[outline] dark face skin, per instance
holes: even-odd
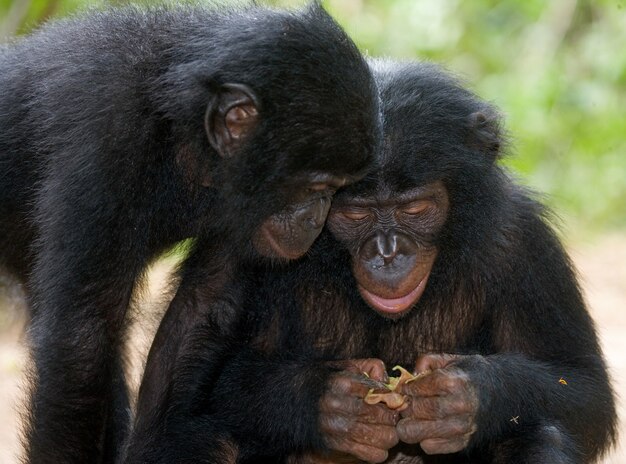
[[[336,200],[329,215],[328,224],[335,237],[347,247],[351,254],[353,271],[362,297],[377,312],[387,318],[399,318],[408,312],[420,298],[426,286],[429,275],[438,253],[433,240],[445,222],[449,206],[448,194],[442,182],[437,181],[432,183],[400,193],[392,192],[372,197],[352,197],[345,195]]]
[[[332,198],[336,190],[359,179],[352,176],[338,176],[327,173],[308,173],[292,182],[287,194],[289,203],[285,209],[267,218],[255,232],[252,242],[255,249],[261,256],[289,260],[300,258],[310,247],[321,231],[329,211]],[[253,134],[260,117],[260,105],[253,91],[243,84],[224,84],[220,93],[208,107],[205,118],[205,127],[209,141],[223,159],[237,156],[239,150]]]
[[[273,258],[296,259],[302,256],[310,247],[321,231],[326,220],[331,204],[332,197],[337,189],[354,181],[352,178],[333,176],[329,174],[312,174],[298,183],[302,186],[292,197],[292,201],[285,210],[271,216],[261,225],[253,239],[253,244],[256,250],[263,256]]]

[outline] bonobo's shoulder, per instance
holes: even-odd
[[[562,258],[565,253],[561,244],[558,231],[559,218],[550,208],[543,203],[541,195],[505,176],[505,180],[501,194],[502,198],[496,201],[492,233],[496,244],[505,244],[503,252],[523,254],[534,260],[549,261]],[[550,250],[542,254],[536,250]]]

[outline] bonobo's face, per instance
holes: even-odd
[[[264,112],[254,91],[243,83],[230,83],[222,85],[208,106],[205,116],[205,130],[210,144],[219,156],[222,173],[228,173],[217,184],[222,185],[225,180],[236,187],[235,191],[245,200],[231,208],[238,210],[245,206],[249,225],[254,225],[254,230],[246,229],[257,253],[265,257],[283,260],[298,259],[308,250],[321,231],[326,220],[334,193],[340,188],[362,178],[372,158],[379,134],[377,112],[370,108],[360,109],[362,119],[352,123],[355,127],[352,133],[329,137],[315,123],[316,117],[312,116],[295,125],[301,133],[296,132],[283,140],[274,140],[277,136],[266,128],[270,123],[263,120]],[[211,173],[203,178],[203,186],[216,185]],[[297,144],[293,141],[305,138],[311,134],[317,135],[308,142]],[[320,123],[323,129],[331,126],[325,119]],[[344,143],[337,145],[337,138]]]
[[[397,318],[407,313],[421,297],[438,252],[435,239],[446,220],[449,207],[448,192],[440,180],[402,192],[388,192],[368,197],[342,195],[337,198],[328,217],[328,225],[336,239],[344,244],[351,253],[353,272],[363,299],[380,314],[389,318]]]
[[[280,258],[289,260],[299,258],[308,250],[323,228],[331,205],[332,198],[336,190],[350,183],[354,182],[355,178],[334,176],[329,174],[313,174],[304,179],[299,181],[300,187],[295,189],[290,204],[282,211],[269,217],[261,226],[253,238],[253,244],[256,250],[263,256],[273,258]]]

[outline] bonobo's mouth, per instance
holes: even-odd
[[[372,307],[379,312],[388,317],[398,317],[417,302],[425,289],[429,274],[426,274],[414,289],[404,296],[396,298],[385,298],[375,294],[365,289],[362,285],[358,285],[358,288],[365,301]]]
[[[286,237],[286,233],[277,232],[273,230],[267,225],[263,225],[253,239],[253,243],[258,253],[265,257],[277,259],[283,259],[289,261],[298,259],[304,255],[317,237],[322,228],[316,233],[305,239],[301,237]],[[290,246],[291,242],[296,242],[298,246]]]

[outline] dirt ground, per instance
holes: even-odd
[[[621,436],[617,447],[603,460],[601,464],[626,464],[626,233],[596,238],[593,242],[571,246],[570,252],[577,266],[589,305],[596,322],[613,379],[613,385],[620,398],[619,408]],[[18,289],[13,288],[7,293],[7,282],[0,279],[0,464],[16,464],[19,451],[19,406],[22,399],[22,385],[27,359],[22,341],[24,317]],[[150,278],[148,296],[142,304],[142,315],[136,319],[144,322],[136,327],[136,345],[138,356],[134,359],[135,366],[141,365],[141,357],[148,347],[141,334],[149,333],[155,322],[147,314],[156,314],[164,298],[160,292],[164,287],[164,279],[171,263],[166,261],[156,266]]]

